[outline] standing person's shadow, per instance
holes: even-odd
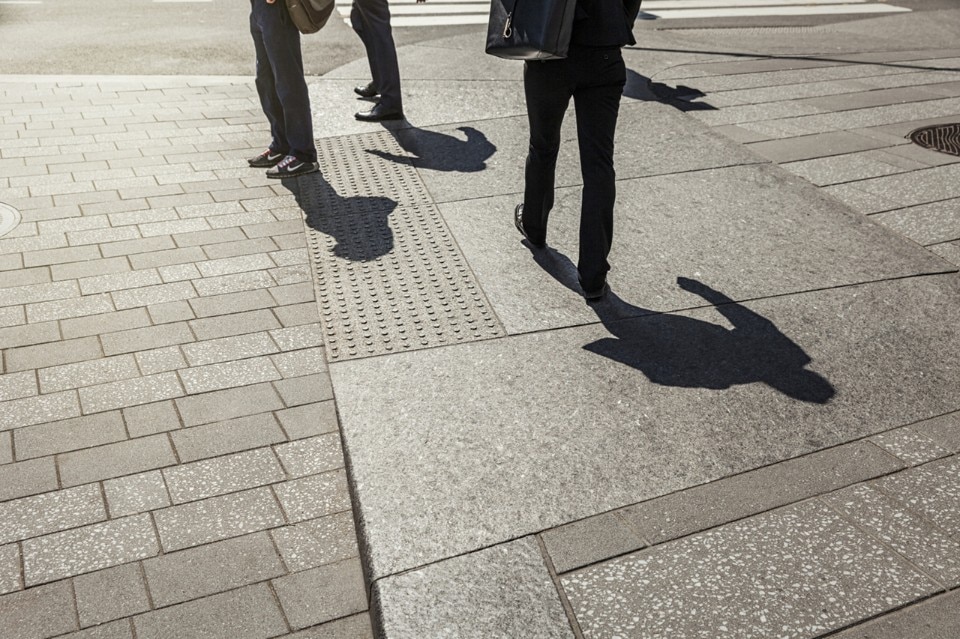
[[[393,233],[389,225],[389,216],[397,208],[397,202],[387,197],[369,196],[341,197],[320,173],[313,173],[294,179],[283,180],[283,185],[293,193],[299,206],[304,213],[309,227],[335,240],[333,252],[337,257],[359,262],[372,261],[392,251],[394,247]]]
[[[696,100],[707,95],[698,89],[682,85],[672,87],[663,83],[657,82],[628,68],[626,71],[627,77],[623,93],[624,97],[642,101],[655,101],[664,103],[684,112],[699,110],[716,110],[716,108],[708,103]]]
[[[496,152],[497,147],[488,140],[484,133],[473,127],[461,126],[456,129],[463,132],[466,139],[462,140],[458,137],[415,127],[393,130],[389,130],[402,149],[414,157],[402,156],[375,149],[368,149],[367,152],[393,162],[412,162],[415,167],[445,172],[458,172],[465,173],[483,171],[486,167],[486,161]]]
[[[585,349],[641,371],[654,384],[690,388],[725,389],[735,385],[761,382],[794,399],[812,403],[825,404],[836,394],[834,387],[821,375],[805,368],[812,360],[801,347],[784,335],[771,321],[697,280],[678,277],[677,282],[682,289],[700,296],[711,305],[733,325],[733,329],[685,316],[656,312],[629,304],[610,291],[603,301],[590,306],[612,336],[584,345]],[[535,260],[547,273],[572,290],[579,292],[575,267],[567,257],[551,248],[534,252]]]

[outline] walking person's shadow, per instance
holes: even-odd
[[[805,368],[812,360],[801,347],[784,335],[771,321],[697,280],[678,277],[677,282],[682,289],[700,296],[711,305],[733,325],[733,329],[685,316],[656,312],[629,304],[610,291],[603,301],[590,306],[612,336],[584,345],[585,349],[641,371],[654,384],[690,388],[725,389],[735,385],[761,382],[794,399],[825,405],[836,393],[834,387],[821,375]],[[576,268],[566,256],[549,247],[533,253],[536,261],[547,273],[572,290],[579,292]]]
[[[447,134],[414,127],[390,131],[402,149],[414,157],[402,156],[375,149],[366,149],[369,153],[393,162],[411,162],[418,168],[447,172],[457,172],[466,173],[482,171],[486,168],[486,161],[496,152],[497,147],[490,142],[484,133],[473,127],[461,126],[456,129],[465,135],[465,140]]]
[[[389,216],[397,207],[397,202],[387,197],[375,196],[359,196],[341,197],[320,173],[312,173],[293,180],[283,180],[283,185],[292,192],[299,206],[304,213],[308,227],[334,239],[333,253],[338,257],[352,261],[363,262],[375,260],[391,252],[394,247],[393,233],[389,225]]]

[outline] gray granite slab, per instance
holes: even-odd
[[[953,164],[960,162],[960,157],[921,147],[911,143],[910,143],[886,150],[886,152],[904,159],[920,163],[926,166],[939,166]]]
[[[619,511],[613,511],[575,522],[544,532],[541,537],[557,573],[562,573],[621,554],[634,551],[649,544],[624,520]]]
[[[837,96],[869,90],[871,87],[857,80],[842,79],[839,80],[743,89],[735,89],[723,91],[711,92],[707,99],[712,105],[719,107],[770,102],[782,100],[827,96]]]
[[[894,88],[874,90],[840,96],[825,96],[806,99],[801,101],[802,103],[824,111],[840,111],[914,102],[939,99],[943,96],[920,87],[899,87]]]
[[[948,456],[956,451],[942,447],[933,439],[925,434],[924,422],[916,424],[873,436],[867,440],[878,446],[910,466],[916,466],[939,458]]]
[[[944,98],[928,101],[883,106],[813,115],[803,115],[794,119],[797,125],[814,127],[819,131],[838,130],[849,130],[855,128],[877,126],[902,122],[913,119],[937,118],[955,116],[960,106],[960,98]]]
[[[960,457],[955,456],[904,471],[877,481],[873,485],[915,513],[937,526],[955,539],[960,540]]]
[[[849,629],[833,636],[833,639],[902,639],[906,637],[913,639],[954,639],[960,624],[960,590],[956,590],[891,613],[873,621]]]
[[[956,121],[957,117],[955,114],[948,115],[925,117],[923,116],[906,118],[897,122],[864,127],[862,132],[865,134],[871,133],[891,135],[902,140],[908,134],[915,129],[938,124],[948,124]]]
[[[840,184],[822,188],[822,192],[828,194],[852,209],[863,214],[869,214],[896,209],[900,207],[897,203],[877,195],[860,190],[851,184]]]
[[[925,574],[948,589],[955,588],[960,580],[960,544],[945,534],[904,509],[872,487],[861,484],[824,497],[826,503],[911,562]]]
[[[911,206],[960,197],[960,164],[951,164],[913,172],[864,180],[857,183],[857,188],[897,202],[903,206]]]
[[[704,304],[675,286],[677,275],[702,279],[736,300],[927,272],[941,272],[953,267],[842,206],[807,183],[772,166],[758,165],[620,181],[609,281],[625,303],[615,307],[625,317]],[[505,196],[445,204],[439,209],[496,313],[510,334],[593,321],[596,315],[581,301],[574,262],[577,258],[580,188],[558,189],[547,235],[548,249],[531,252],[513,227],[512,214],[520,196]]]
[[[819,186],[829,185],[906,172],[907,169],[895,166],[876,157],[872,151],[853,153],[788,163],[780,165],[785,169]]]
[[[520,73],[518,68],[517,80],[513,81],[465,80],[416,80],[404,81],[403,88],[404,111],[408,121],[391,121],[384,124],[359,122],[353,117],[356,112],[369,109],[371,103],[357,99],[352,89],[358,83],[354,80],[322,79],[309,83],[315,137],[320,138],[405,128],[412,126],[426,126],[521,115],[526,113]]]
[[[927,435],[935,441],[941,446],[945,447],[954,452],[960,452],[960,412],[954,412],[936,418],[919,423],[915,426],[919,431]]]
[[[373,576],[380,577],[472,550],[948,412],[960,403],[960,337],[952,327],[960,320],[960,280],[954,275],[899,280],[631,320],[609,321],[569,329],[334,364],[331,369],[359,510],[360,526]]]
[[[903,463],[868,442],[858,441],[778,463],[714,482],[670,494],[617,511],[652,544],[661,543],[818,495],[851,484],[902,469]]]
[[[567,575],[562,581],[585,637],[647,636],[700,637],[732,636],[741,639],[766,639],[770,637],[813,638],[936,592],[940,588],[908,563],[821,504],[809,502],[727,525],[721,528]]]
[[[952,81],[948,82],[941,82],[934,84],[926,85],[922,88],[927,92],[949,97],[955,97],[960,96],[960,81]],[[957,77],[954,72],[954,77]]]
[[[536,637],[541,639],[570,638],[574,636],[535,540],[529,537],[381,580],[374,585],[374,596],[379,604],[383,635],[392,639],[419,639],[425,637],[455,637],[459,639],[486,639],[490,637]]]
[[[834,131],[812,135],[807,135],[781,140],[775,140],[755,143],[748,146],[750,150],[773,161],[783,163],[856,152],[885,147],[889,145],[884,142],[845,131]]]
[[[940,244],[930,247],[931,251],[952,263],[960,267],[960,241],[948,243]]]
[[[874,219],[907,236],[920,244],[927,245],[951,241],[960,239],[960,198],[953,199],[877,214]]]
[[[523,175],[529,140],[529,132],[526,114],[520,116],[426,129],[405,129],[396,132],[397,139],[413,158],[414,164],[435,201],[444,202],[511,193],[522,193],[524,188]],[[664,103],[623,99],[615,142],[615,163],[618,179],[666,174],[761,162],[760,158]],[[582,185],[576,133],[576,117],[571,101],[561,133],[562,141],[558,159],[556,186]]]

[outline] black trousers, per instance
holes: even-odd
[[[393,39],[388,0],[354,0],[350,18],[353,29],[359,36],[365,48],[374,85],[380,94],[380,101],[386,109],[402,111],[402,100],[400,84],[400,75],[396,47]]]
[[[262,108],[270,124],[272,139],[270,146],[271,151],[288,153],[303,161],[315,162],[318,158],[313,136],[312,117],[307,86],[305,81],[299,32],[288,15],[283,0],[270,4],[263,0],[251,0],[250,28],[256,51],[256,85]]]
[[[615,173],[613,162],[614,140],[621,96],[625,81],[625,65],[619,48],[592,48],[571,46],[567,59],[525,62],[524,83],[530,132],[529,152],[526,163],[523,217],[525,230],[534,242],[545,238],[549,214],[554,204],[554,184],[562,121],[571,96],[574,100],[583,185],[580,226],[578,270],[582,287],[587,291],[601,287],[610,268],[607,260],[612,242],[614,205],[616,196]]]

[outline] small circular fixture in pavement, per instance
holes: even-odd
[[[907,137],[916,144],[922,147],[949,154],[960,156],[960,123],[950,123],[919,128],[911,132]]]
[[[8,205],[0,202],[0,237],[1,237],[13,230],[21,221],[21,217],[19,211]]]

